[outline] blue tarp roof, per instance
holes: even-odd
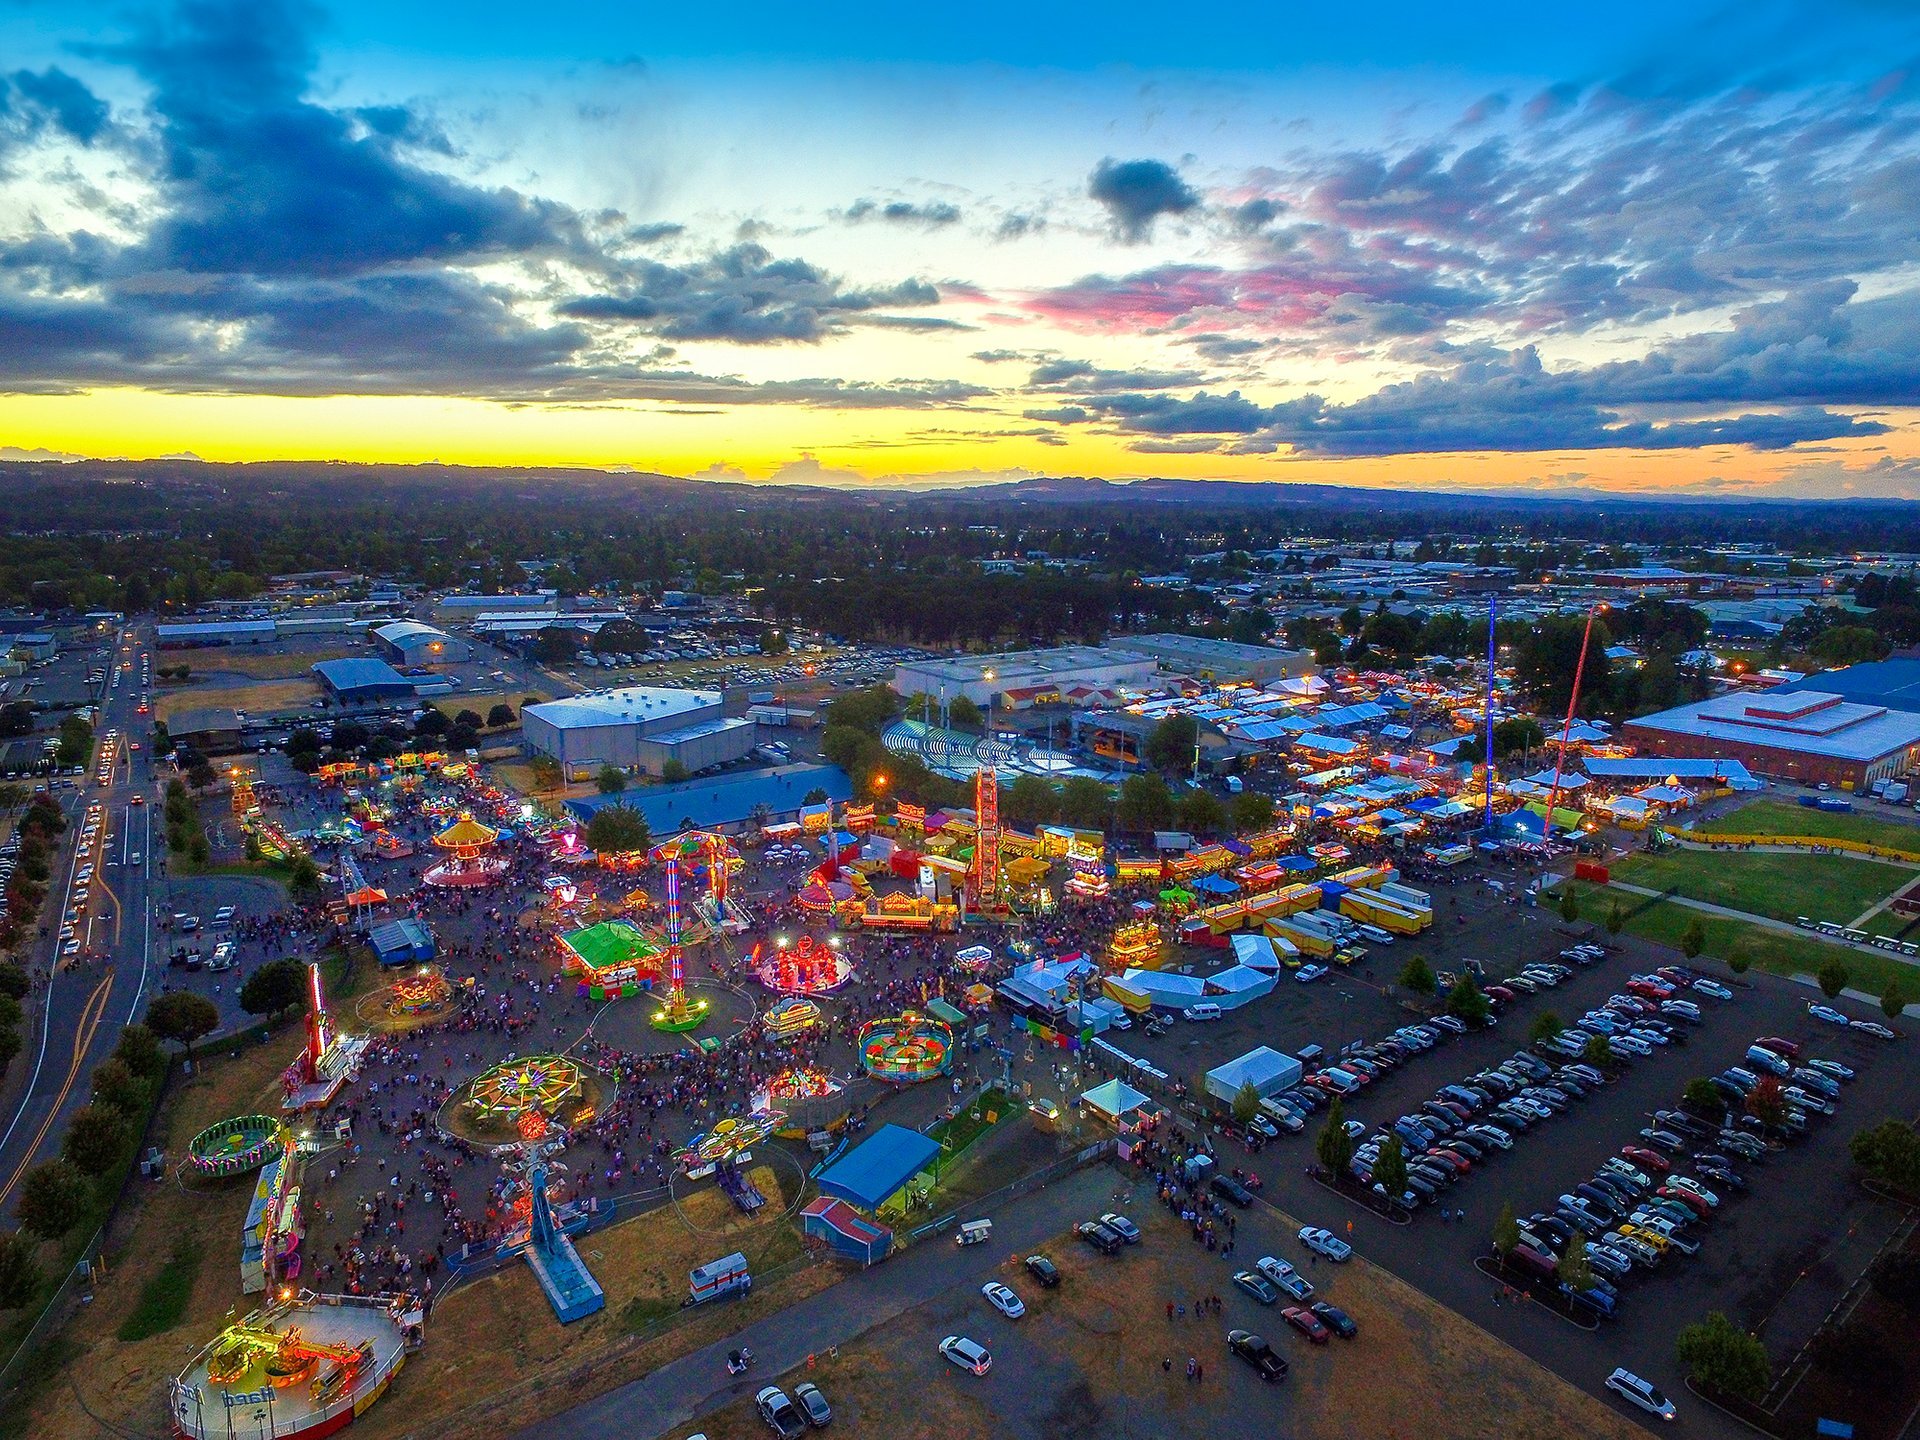
[[[1729,781],[1750,781],[1752,777],[1742,762],[1723,758],[1699,759],[1650,757],[1617,759],[1588,757],[1581,761],[1588,774],[1597,779],[1640,779],[1659,780],[1671,776],[1686,779],[1725,779]]]
[[[902,1188],[941,1153],[939,1143],[915,1131],[889,1123],[820,1172],[818,1182],[821,1192],[869,1210],[877,1208]]]
[[[566,807],[584,823],[606,805],[623,804],[640,812],[655,838],[670,836],[686,828],[713,828],[745,822],[761,807],[774,816],[798,813],[805,796],[815,788],[823,789],[833,801],[844,803],[852,798],[853,788],[849,776],[839,766],[798,764],[730,774],[680,784],[631,790],[612,796],[594,796],[568,801]]]
[[[1276,862],[1279,868],[1288,871],[1306,871],[1318,868],[1319,862],[1309,856],[1301,855],[1290,855],[1282,857]]]
[[[396,964],[429,959],[435,954],[435,942],[427,926],[416,918],[402,917],[377,926],[370,932],[369,943],[383,964]]]

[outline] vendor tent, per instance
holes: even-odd
[[[876,1211],[937,1159],[940,1153],[939,1143],[915,1131],[887,1123],[866,1140],[827,1165],[816,1177],[822,1195],[843,1200],[864,1210]]]
[[[1277,983],[1277,972],[1241,965],[1235,965],[1207,978],[1206,997],[1215,1001],[1224,1009],[1234,1009],[1271,992]]]
[[[1276,973],[1281,964],[1272,939],[1263,935],[1235,934],[1232,938],[1232,945],[1238,967],[1244,967]]]
[[[1206,982],[1200,977],[1170,972],[1130,968],[1123,973],[1122,980],[1127,987],[1147,995],[1154,1006],[1165,1008],[1180,1008],[1200,1001],[1204,995]]]
[[[1251,1084],[1263,1100],[1297,1083],[1302,1075],[1301,1062],[1263,1045],[1206,1073],[1205,1082],[1207,1093],[1230,1105],[1245,1086]]]
[[[1122,1118],[1149,1100],[1149,1096],[1116,1077],[1083,1093],[1080,1098],[1082,1105],[1110,1123],[1119,1123]]]

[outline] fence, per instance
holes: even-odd
[[[62,1283],[4,1366],[0,1366],[0,1395],[7,1393],[24,1371],[39,1343],[66,1319],[68,1303],[79,1290],[91,1284],[93,1263],[101,1253],[106,1230],[102,1226],[86,1243]]]
[[[1920,864],[1920,852],[1826,836],[1757,835],[1713,832],[1696,832],[1676,837],[1696,847],[1733,848],[1764,846],[1834,852]]]
[[[997,1190],[969,1201],[962,1209],[978,1212],[993,1204],[1012,1200],[1033,1192],[1056,1180],[1116,1153],[1118,1141],[1110,1138],[1097,1141],[1013,1181]],[[956,1222],[961,1211],[955,1210],[917,1227],[901,1238],[907,1244],[948,1231]]]

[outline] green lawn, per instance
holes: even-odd
[[[1865,814],[1829,812],[1771,799],[1761,799],[1698,824],[1693,834],[1728,834],[1816,836],[1920,851],[1920,824],[1910,824]]]
[[[1676,903],[1617,893],[1582,884],[1572,885],[1583,919],[1601,923],[1616,900],[1626,913],[1625,932],[1680,952],[1681,938],[1691,922],[1698,920],[1706,938],[1701,960],[1722,960],[1737,949],[1745,953],[1755,968],[1784,976],[1817,973],[1821,966],[1837,958],[1849,969],[1852,987],[1876,996],[1896,979],[1911,998],[1920,998],[1920,968],[1891,957],[1831,944],[1803,934],[1782,932],[1761,926],[1702,913]]]
[[[1674,849],[1658,854],[1635,854],[1609,867],[1616,880],[1790,922],[1800,916],[1846,924],[1912,880],[1916,872],[1910,867],[1829,854],[1752,851],[1713,851]]]

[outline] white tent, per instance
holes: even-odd
[[[1206,997],[1215,1001],[1224,1009],[1234,1009],[1271,992],[1277,983],[1277,972],[1236,965],[1207,978]]]
[[[1263,1100],[1299,1082],[1303,1068],[1298,1060],[1262,1046],[1207,1072],[1204,1083],[1208,1093],[1225,1102],[1232,1103],[1244,1086],[1251,1084]]]
[[[1124,984],[1147,995],[1152,1005],[1165,1008],[1180,1008],[1197,1002],[1204,997],[1206,982],[1203,978],[1171,972],[1130,968],[1121,976]]]
[[[1265,935],[1249,934],[1234,934],[1231,939],[1237,965],[1275,972],[1280,968],[1281,963],[1273,940]]]

